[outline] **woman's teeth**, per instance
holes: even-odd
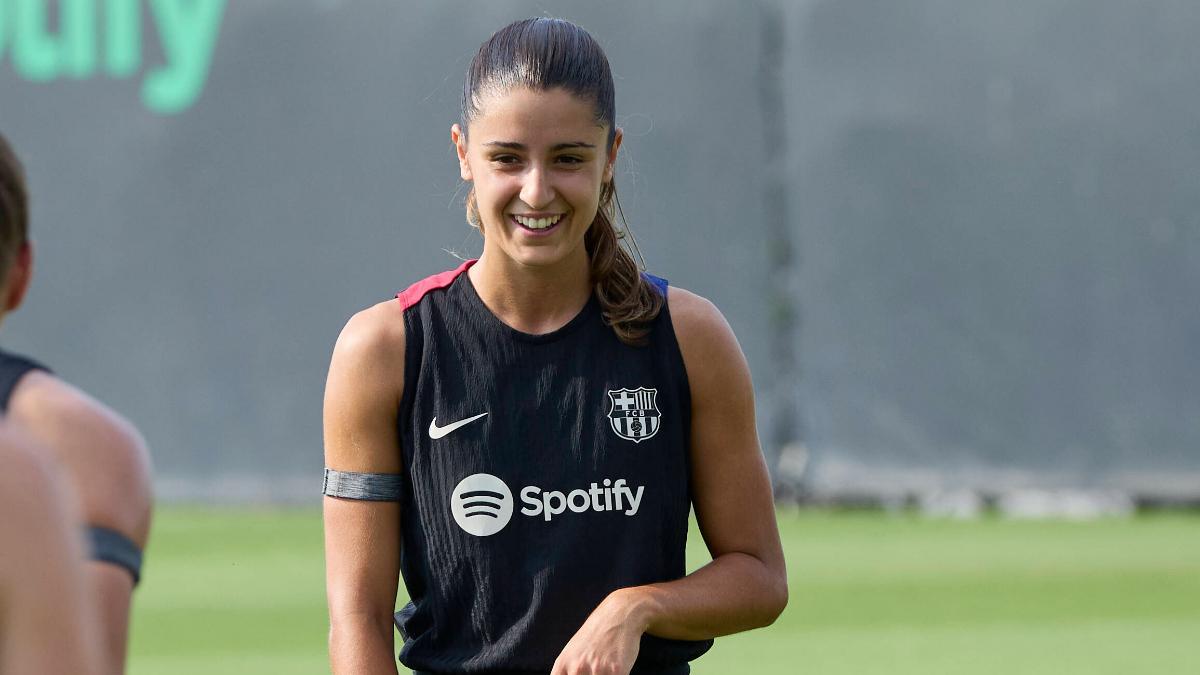
[[[559,214],[551,217],[539,218],[530,218],[522,216],[514,215],[514,219],[523,226],[529,229],[536,230],[546,229],[558,223],[563,215]]]

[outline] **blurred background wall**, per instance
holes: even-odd
[[[883,494],[954,488],[1072,487],[1176,498],[1200,497],[1200,92],[1197,75],[1200,5],[1184,1],[1042,0],[1010,3],[862,0],[723,2],[408,3],[380,0],[0,0],[0,127],[23,156],[33,192],[37,272],[26,305],[4,322],[0,345],[37,357],[130,417],[150,441],[162,499],[316,501],[321,463],[320,410],[324,376],[333,342],[348,315],[482,248],[463,220],[461,185],[448,138],[466,65],[485,37],[512,19],[549,14],[575,20],[594,33],[610,54],[626,140],[617,178],[623,206],[651,270],[714,300],[735,328],[756,377],[764,451],[784,487],[810,495]]]

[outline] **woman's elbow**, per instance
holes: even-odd
[[[768,609],[768,619],[764,625],[770,625],[774,623],[783,612],[788,603],[789,595],[787,580],[785,574],[781,574],[780,577],[773,586],[771,597]]]
[[[786,572],[781,570],[771,573],[765,585],[760,617],[760,627],[765,627],[774,623],[784,611],[788,602],[788,588]]]

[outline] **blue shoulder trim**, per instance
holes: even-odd
[[[669,284],[668,280],[651,274],[647,272],[642,272],[642,276],[656,288],[664,298],[667,296],[667,291]]]

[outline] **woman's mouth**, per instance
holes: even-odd
[[[533,217],[513,214],[511,217],[514,222],[524,229],[532,232],[543,233],[553,228],[563,220],[564,214],[559,214],[537,217]]]

